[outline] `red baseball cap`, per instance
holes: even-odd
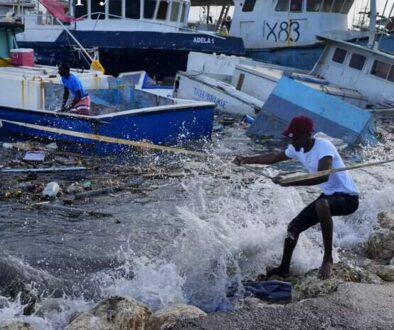
[[[290,138],[295,134],[309,134],[313,132],[314,127],[314,123],[312,119],[308,117],[304,116],[295,116],[291,121],[287,129],[282,132],[283,135]]]

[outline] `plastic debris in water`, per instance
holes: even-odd
[[[60,190],[60,187],[58,183],[56,182],[49,182],[45,188],[44,189],[42,195],[45,197],[56,197]]]
[[[27,151],[23,159],[29,161],[44,161],[45,157],[45,153],[42,151]]]

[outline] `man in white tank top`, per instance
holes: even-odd
[[[333,264],[332,249],[333,225],[332,216],[349,215],[357,210],[359,201],[358,196],[359,192],[357,187],[348,171],[343,171],[320,177],[280,185],[285,186],[309,186],[319,184],[322,192],[318,198],[303,209],[288,225],[287,236],[284,243],[284,250],[281,264],[277,267],[267,269],[267,275],[275,275],[286,276],[289,271],[292,254],[299,238],[299,234],[315,224],[320,223],[323,237],[324,253],[322,264],[319,271],[320,278],[330,278]],[[293,118],[288,127],[282,134],[291,139],[291,143],[285,151],[248,157],[238,156],[233,160],[236,165],[248,164],[272,164],[291,159],[299,160],[309,172],[314,172],[344,167],[345,166],[336,148],[330,141],[312,136],[314,123],[310,118],[303,116],[298,116]],[[280,178],[276,177],[273,181],[280,184]]]

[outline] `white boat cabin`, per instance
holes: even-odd
[[[70,29],[85,30],[108,31],[153,31],[170,32],[179,31],[179,29],[188,27],[187,23],[191,1],[185,0],[141,0],[137,1],[123,0],[70,0],[66,14],[72,17],[78,18],[78,20],[70,24]],[[59,25],[50,13],[40,13],[39,15],[33,14],[29,16],[25,16],[26,29],[33,24],[45,26],[50,25]]]
[[[316,35],[328,33],[332,34],[336,31],[345,32],[348,30],[348,20],[347,16],[353,4],[354,0],[274,0],[270,1],[264,0],[234,0],[234,15],[231,23],[230,32],[231,35],[242,37],[245,45],[245,49],[258,49],[277,48],[309,45],[317,43]]]
[[[366,96],[371,104],[379,104],[382,106],[392,106],[394,103],[394,56],[380,51],[346,42],[324,38],[327,43],[326,48],[310,74],[323,79],[337,86],[356,89],[363,95]]]

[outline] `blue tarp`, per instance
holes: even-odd
[[[374,144],[378,141],[375,136],[375,128],[372,114],[364,110],[346,102],[334,96],[329,95],[309,87],[292,79],[284,76],[279,82],[263,106],[256,119],[251,125],[247,131],[247,135],[251,137],[264,137],[268,136],[277,137],[282,137],[281,133],[287,126],[293,117],[299,115],[304,115],[313,119],[315,123],[315,132],[320,131],[332,137],[339,138],[351,145],[360,143],[367,144]]]
[[[287,282],[276,280],[260,281],[246,280],[241,282],[244,290],[244,296],[253,296],[266,301],[281,303],[286,302],[290,302],[292,298],[292,284]],[[227,293],[227,297],[234,297],[240,287],[235,283],[228,288]]]

